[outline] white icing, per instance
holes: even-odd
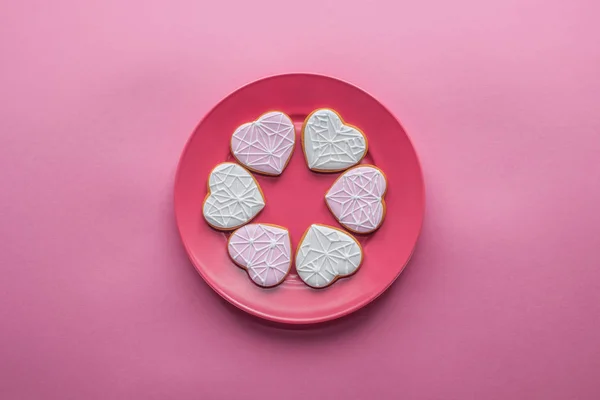
[[[209,194],[203,205],[203,214],[208,223],[217,229],[233,229],[247,223],[259,213],[265,205],[264,199],[257,183],[249,172],[239,165],[232,163],[221,163],[214,168],[209,177]]]
[[[354,238],[345,232],[323,225],[313,224],[309,228],[298,248],[296,256],[296,269],[299,276],[306,284],[312,287],[319,288],[330,285],[339,277],[347,276],[355,272],[361,264],[363,256],[361,248]]]
[[[291,266],[291,245],[288,230],[278,227],[264,224],[248,224],[235,231],[231,236],[228,243],[228,251],[232,259],[239,265],[246,269],[250,278],[257,284],[264,287],[271,287],[279,284],[284,280]]]
[[[385,193],[387,184],[383,173],[377,168],[365,165],[356,167],[345,172],[333,185],[325,196],[328,205],[333,214],[344,227],[358,233],[370,233],[379,227],[383,221],[385,211],[382,197]]]
[[[232,136],[231,145],[232,151],[236,159],[245,166],[254,171],[271,175],[280,175],[292,154],[295,143],[295,130],[292,120],[282,112],[274,111],[263,115],[255,121],[244,124],[237,128]]]
[[[304,150],[308,165],[311,170],[326,171],[340,171],[348,168],[358,163],[365,156],[367,149],[367,143],[363,134],[358,130],[350,126],[344,125],[341,119],[334,111],[327,109],[319,109],[311,114],[306,121],[303,134]]]

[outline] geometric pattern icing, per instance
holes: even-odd
[[[282,282],[288,273],[291,266],[291,245],[288,230],[279,227],[263,224],[249,224],[238,229],[231,236],[228,243],[228,251],[230,256],[236,264],[246,269],[249,276],[256,284],[265,287],[272,287]]]
[[[358,163],[365,156],[367,149],[367,144],[365,136],[358,129],[344,124],[340,117],[334,111],[327,109],[319,109],[311,114],[305,124],[303,135],[303,146],[308,166],[311,170],[329,172],[342,171]]]
[[[296,258],[296,269],[299,276],[306,284],[314,288],[320,288],[328,286],[335,282],[338,278],[350,275],[357,271],[363,259],[362,249],[356,240],[346,232],[327,226],[314,224],[309,227],[297,249]]]
[[[353,232],[362,233],[368,233],[377,229],[382,223],[385,213],[385,207],[383,198],[387,186],[385,177],[379,169],[369,166],[359,166],[349,170],[336,180],[325,196],[328,207],[342,225]]]
[[[248,222],[258,214],[266,204],[257,182],[251,174],[241,166],[233,163],[221,163],[212,170],[209,177],[209,192],[203,206],[203,215],[207,222],[212,226],[218,229],[229,230],[234,229]]]
[[[275,111],[264,114],[254,122],[246,123],[237,128],[231,139],[231,147],[234,157],[242,164],[253,171],[270,175],[281,175],[292,153],[295,143],[295,129],[292,121],[285,113]]]

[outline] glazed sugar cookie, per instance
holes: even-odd
[[[310,114],[305,121],[302,132],[302,144],[308,166],[311,170],[321,172],[339,172],[359,163],[366,154],[368,147],[366,137],[358,128],[345,124],[342,119],[335,111],[328,109],[318,109]]]
[[[252,171],[268,175],[280,175],[285,168],[292,154],[295,143],[295,129],[292,121],[285,113],[274,111],[262,115],[256,121],[243,124],[235,130],[231,140],[231,152],[239,162]]]
[[[291,245],[289,233],[285,228],[267,224],[249,224],[233,232],[228,241],[228,253],[235,263],[246,270],[253,282],[262,287],[272,287],[281,283],[287,275],[291,266]]]
[[[382,223],[386,212],[384,197],[387,187],[386,178],[381,170],[371,165],[360,165],[347,171],[336,180],[325,196],[327,205],[335,217],[345,228],[356,233],[370,233],[377,229]]]
[[[306,284],[314,288],[321,288],[331,285],[339,278],[349,276],[357,271],[363,259],[362,249],[358,242],[350,234],[338,229],[324,225],[314,224],[308,228],[299,244],[296,255],[296,269],[299,276]]]
[[[219,164],[211,171],[208,182],[208,193],[203,206],[203,214],[208,224],[217,229],[224,230],[232,230],[245,224],[254,218],[265,206],[265,201],[257,181],[247,170],[236,164],[227,162]]]

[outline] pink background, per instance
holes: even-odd
[[[0,399],[334,399],[600,399],[600,88],[599,3],[595,1],[530,0],[382,1],[371,10],[357,1],[306,0],[298,3],[277,0],[223,1],[19,1],[0,2]],[[291,330],[266,324],[233,308],[208,288],[188,262],[175,229],[172,201],[173,178],[180,150],[197,122],[219,99],[246,82],[271,74],[297,71],[329,74],[362,86],[389,107],[405,125],[421,157],[427,188],[427,209],[423,232],[412,263],[382,299],[349,317],[313,329]]]

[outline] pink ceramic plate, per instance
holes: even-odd
[[[382,294],[399,275],[410,259],[422,225],[424,210],[424,185],[418,158],[408,137],[400,124],[386,108],[370,95],[355,86],[330,77],[307,74],[289,74],[271,77],[254,82],[236,91],[217,104],[200,123],[191,137],[181,157],[175,184],[175,212],[181,238],[194,266],[207,283],[226,300],[248,313],[276,322],[298,324],[322,322],[346,315],[364,306]],[[264,222],[284,226],[290,231],[294,251],[305,230],[314,222],[341,228],[328,209],[323,197],[340,173],[327,174],[311,172],[305,162],[300,139],[302,123],[308,114],[320,107],[331,108],[339,112],[347,123],[361,128],[369,140],[369,150],[362,163],[373,164],[383,170],[388,180],[388,190],[385,198],[387,209],[386,217],[380,229],[370,235],[355,235],[364,249],[364,263],[354,276],[342,279],[327,289],[311,289],[300,281],[293,268],[285,281],[275,288],[263,289],[252,283],[245,271],[234,264],[228,255],[226,246],[229,233],[213,230],[202,218],[202,204],[207,192],[206,182],[210,171],[217,164],[224,161],[235,161],[230,152],[230,138],[235,129],[243,123],[252,121],[267,111],[278,110],[287,113],[295,123],[297,141],[290,163],[280,177],[271,177],[254,174],[266,198],[266,208],[251,222]]]

